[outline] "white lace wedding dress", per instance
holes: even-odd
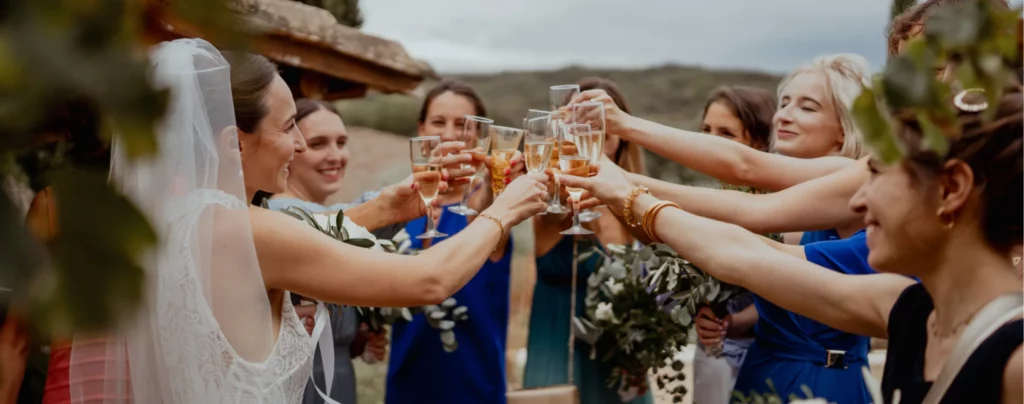
[[[300,403],[312,369],[315,344],[303,326],[293,307],[288,292],[284,293],[280,328],[276,342],[266,360],[258,363],[248,361],[238,355],[222,332],[220,326],[203,297],[201,284],[194,271],[161,271],[159,313],[165,318],[160,322],[160,335],[169,340],[162,343],[168,364],[175,371],[168,375],[181,380],[171,381],[173,403],[201,403],[205,398],[219,397],[216,403],[257,404]],[[172,251],[177,250],[182,254],[191,254],[191,246],[177,242],[191,239],[181,232],[196,228],[202,212],[212,203],[231,210],[247,210],[248,206],[241,200],[224,192],[199,190],[174,203],[169,219],[173,229],[171,243]],[[185,258],[180,262],[191,262]]]
[[[284,292],[279,329],[275,325],[253,238],[232,102],[230,65],[216,48],[201,39],[184,39],[158,44],[150,51],[154,83],[169,90],[168,110],[156,130],[157,153],[147,156],[129,155],[128,148],[137,144],[115,135],[112,150],[110,181],[146,216],[156,236],[156,246],[141,253],[137,262],[144,279],[142,301],[110,336],[98,343],[88,335],[76,336],[71,355],[70,386],[72,403],[103,404],[299,404],[311,373],[314,345]]]

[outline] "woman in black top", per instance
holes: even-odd
[[[893,166],[871,161],[871,177],[850,201],[851,208],[865,216],[868,263],[881,274],[849,276],[808,263],[802,247],[782,245],[762,238],[739,227],[696,216],[672,207],[661,209],[654,220],[654,234],[680,254],[722,281],[743,286],[777,305],[850,333],[890,339],[882,392],[888,404],[899,389],[902,404],[920,404],[965,329],[980,309],[999,296],[1021,292],[1022,286],[1009,257],[1011,249],[1023,240],[1024,204],[1022,97],[1017,86],[1015,92],[1004,95],[996,104],[985,106],[985,94],[978,91],[962,92],[956,104],[963,135],[950,140],[948,154],[942,156],[920,147],[923,131],[913,116],[899,121],[895,129],[908,157]],[[1018,319],[1005,325],[976,349],[945,395],[941,403],[1023,403],[1024,355],[1024,324]],[[562,177],[565,185],[582,187],[620,213],[634,186],[614,165],[604,164],[593,178]],[[632,216],[639,218],[659,200],[642,192],[631,201]],[[978,109],[995,109],[995,119],[986,125],[981,122]],[[828,243],[865,243],[863,236]],[[920,278],[919,285],[908,277]]]

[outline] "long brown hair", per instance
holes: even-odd
[[[745,131],[750,135],[751,147],[761,151],[770,152],[773,144],[772,127],[772,122],[776,109],[776,100],[769,92],[757,88],[742,86],[723,86],[714,90],[710,95],[704,107],[701,117],[702,123],[710,106],[716,102],[722,102],[740,120]]]
[[[264,100],[270,85],[277,75],[277,67],[264,56],[243,52],[221,52],[230,65],[231,90],[236,124],[239,130],[248,133],[254,133],[259,124],[268,113],[266,105]]]
[[[437,84],[429,90],[424,98],[419,114],[418,121],[421,125],[426,120],[429,107],[435,98],[447,92],[451,92],[466,98],[473,104],[476,116],[486,117],[487,112],[482,100],[474,89],[464,82],[452,79],[445,79]]]
[[[305,98],[296,101],[296,115],[295,119],[297,123],[317,111],[324,110],[332,113],[341,117],[341,115],[335,106],[331,103],[325,101]]]
[[[639,145],[633,144],[620,137],[620,143],[614,154],[613,161],[628,172],[636,173],[645,175],[647,173],[643,149]],[[630,110],[624,96],[619,88],[613,81],[599,77],[592,76],[581,79],[578,83],[581,91],[596,89],[604,90],[612,99],[619,109],[629,114]]]

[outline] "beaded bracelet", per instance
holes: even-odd
[[[667,201],[660,201],[650,207],[646,210],[642,219],[642,226],[645,233],[654,243],[660,243],[663,241],[655,234],[654,223],[657,215],[663,208],[671,206],[671,207],[680,208],[679,204]]]
[[[623,213],[624,221],[631,227],[636,227],[641,224],[634,220],[632,209],[632,206],[635,199],[642,193],[650,194],[649,190],[647,187],[640,185],[632,190],[625,200]]]

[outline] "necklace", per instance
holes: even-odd
[[[930,322],[930,333],[932,337],[939,338],[947,338],[957,334],[974,318],[974,314],[972,314],[966,318],[953,327],[949,333],[939,335],[936,323],[937,321],[937,316],[933,315]]]

